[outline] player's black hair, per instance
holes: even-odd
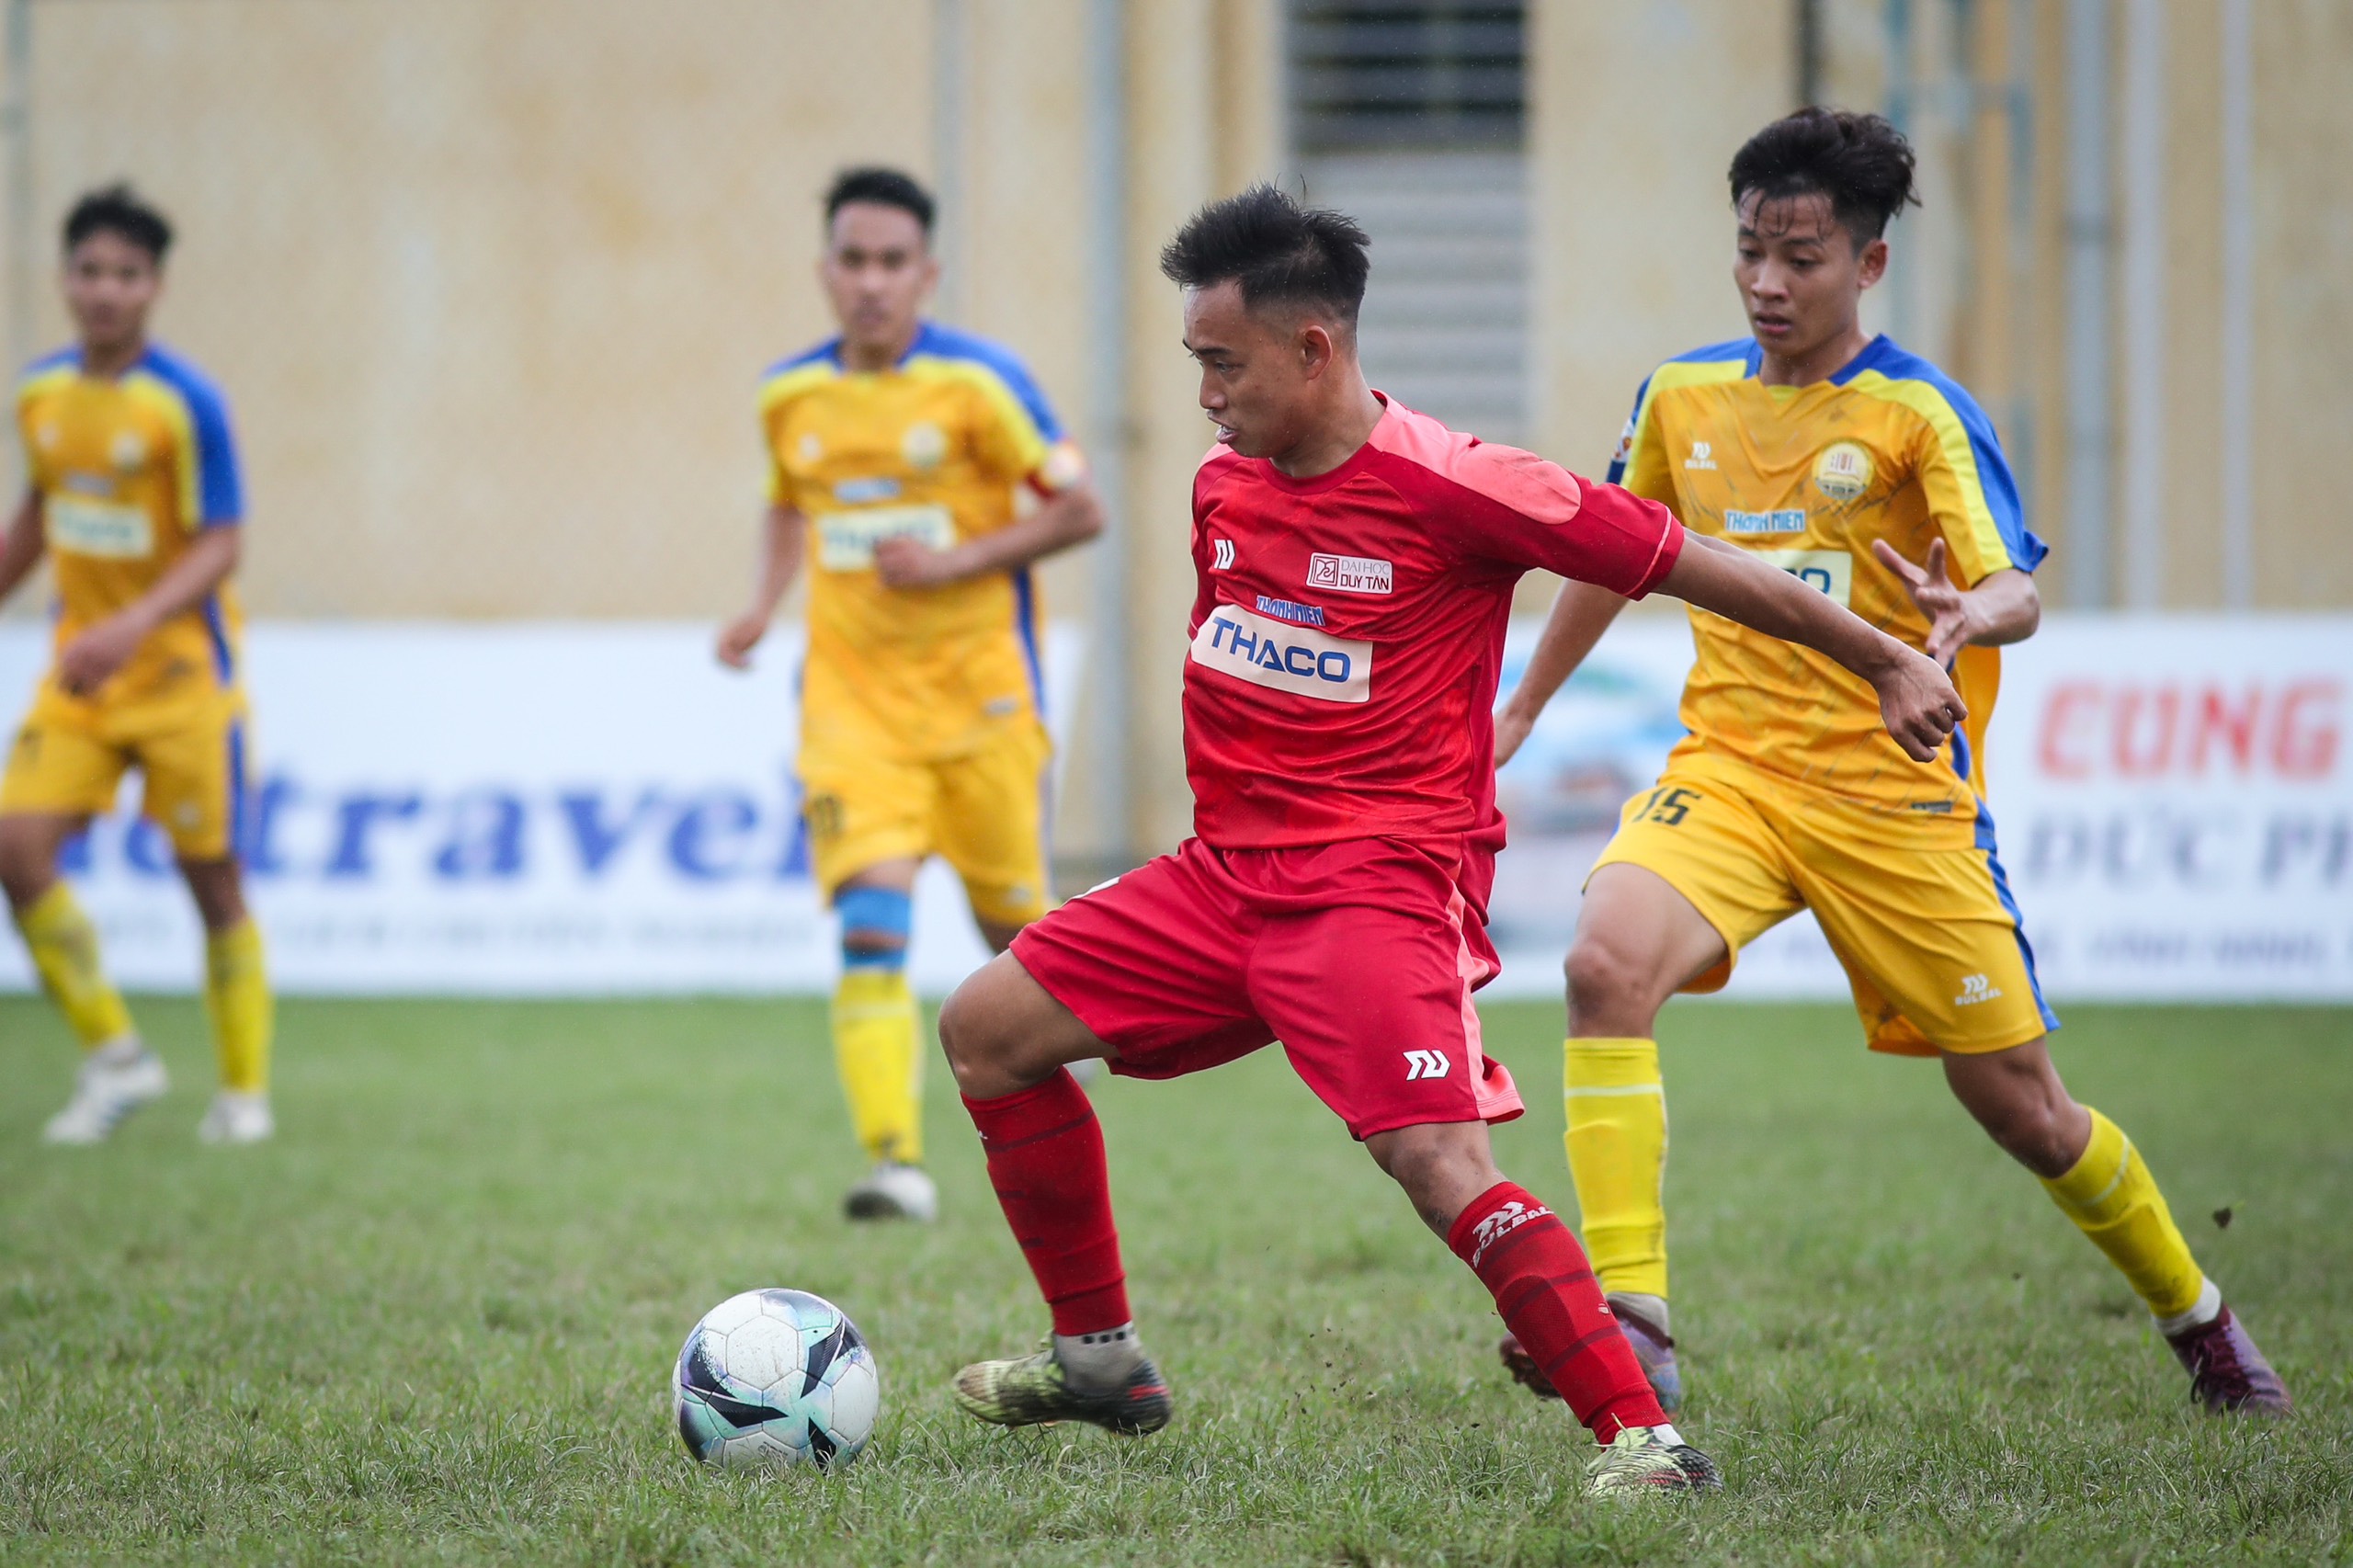
[[[843,207],[858,202],[892,207],[906,211],[917,220],[927,239],[933,230],[937,206],[931,194],[911,176],[899,170],[879,166],[861,166],[845,170],[836,175],[824,198],[824,210],[828,226]]]
[[[1161,252],[1161,271],[1179,286],[1199,289],[1231,280],[1237,282],[1245,303],[1254,309],[1271,303],[1313,304],[1327,310],[1350,330],[1355,327],[1370,272],[1369,236],[1352,218],[1332,210],[1304,207],[1275,186],[1263,183],[1199,210]]]
[[[146,252],[160,266],[173,241],[173,227],[162,212],[140,197],[128,183],[120,182],[86,192],[76,200],[64,221],[63,232],[63,248],[68,254],[97,232],[111,233]]]
[[[1835,219],[1848,231],[1858,249],[1882,235],[1888,223],[1907,205],[1917,205],[1913,149],[1902,132],[1881,116],[1808,107],[1768,124],[1741,147],[1730,165],[1729,177],[1735,209],[1754,191],[1767,200],[1819,193],[1829,198]]]

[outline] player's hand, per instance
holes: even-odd
[[[1495,765],[1499,769],[1507,763],[1524,743],[1532,730],[1535,715],[1521,712],[1515,705],[1507,705],[1495,716]]]
[[[77,697],[90,697],[130,661],[146,634],[144,627],[130,618],[119,614],[99,622],[75,636],[59,656],[59,682],[67,692]]]
[[[942,586],[961,580],[968,574],[955,551],[936,550],[915,539],[904,536],[883,540],[875,546],[874,560],[878,577],[884,585],[896,590],[917,590]]]
[[[751,666],[751,652],[765,636],[769,624],[769,617],[755,612],[746,612],[722,629],[716,647],[716,656],[722,665],[737,670],[748,670]]]
[[[1931,623],[1924,652],[1938,664],[1947,664],[1980,630],[1973,618],[1970,595],[1953,584],[1947,574],[1947,549],[1942,537],[1932,540],[1924,564],[1915,566],[1883,540],[1873,540],[1873,551],[1878,561],[1898,577],[1911,599]]]
[[[1954,729],[1967,718],[1967,710],[1942,665],[1893,639],[1887,639],[1890,655],[1885,667],[1871,677],[1880,699],[1883,721],[1889,733],[1915,761],[1934,762]]]

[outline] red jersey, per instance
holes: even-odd
[[[1683,529],[1664,506],[1574,475],[1526,451],[1482,442],[1383,398],[1385,412],[1364,446],[1333,472],[1300,481],[1220,446],[1205,459],[1195,477],[1192,547],[1199,582],[1184,687],[1185,748],[1199,838],[1218,849],[1276,848],[1381,837],[1425,842],[1451,863],[1466,839],[1499,847],[1501,820],[1494,802],[1493,717],[1514,585],[1529,568],[1541,568],[1640,598],[1677,560]]]

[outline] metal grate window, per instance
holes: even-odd
[[[1476,0],[1290,0],[1289,49],[1294,145],[1307,154],[1395,149],[1518,149],[1521,144],[1525,108],[1525,5]]]

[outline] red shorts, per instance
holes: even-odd
[[[1224,1064],[1279,1039],[1296,1073],[1359,1139],[1416,1123],[1511,1120],[1525,1110],[1506,1069],[1485,1057],[1472,991],[1497,971],[1478,912],[1458,884],[1459,869],[1401,840],[1363,840],[1288,849],[1218,850],[1196,840],[1080,897],[1017,934],[1011,950],[1025,971],[1119,1054],[1110,1070],[1137,1078],[1171,1078]]]

